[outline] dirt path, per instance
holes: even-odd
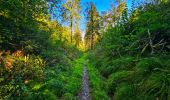
[[[85,61],[84,60],[83,71],[82,84],[82,90],[80,100],[91,100],[89,90],[89,84],[88,79],[87,66]]]

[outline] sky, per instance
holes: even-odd
[[[82,4],[86,3],[87,2],[93,2],[96,6],[96,7],[99,12],[108,10],[110,7],[110,2],[113,1],[117,1],[115,0],[81,0]],[[131,6],[131,4],[132,0],[127,0],[127,5],[129,9]]]
[[[106,11],[109,10],[110,6],[110,2],[113,1],[117,1],[115,0],[81,0],[82,8],[84,4],[85,6],[87,2],[93,2],[94,3],[96,7],[98,12],[101,13],[102,11]],[[81,14],[82,18],[80,22],[80,28],[83,36],[85,33],[86,25],[86,21],[84,16],[85,15]],[[127,0],[127,5],[129,10],[131,8],[132,0]]]

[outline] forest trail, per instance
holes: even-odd
[[[88,78],[89,80],[88,76],[87,67],[86,61],[84,61],[83,67],[83,71],[82,75],[83,73],[82,80],[82,88],[80,100],[91,100],[90,96],[90,92],[89,89],[90,91],[89,86],[89,82]]]

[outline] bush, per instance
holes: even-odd
[[[32,81],[43,81],[44,79],[44,68],[45,64],[43,60],[38,56],[30,55],[24,56],[23,52],[21,51],[17,51],[13,53],[9,52],[2,52],[0,56],[1,61],[0,64],[1,65],[0,72],[1,78],[0,85],[1,83],[0,92],[0,98],[5,99],[15,99],[16,97],[20,98],[25,95],[29,92],[29,83],[30,85]]]
[[[131,100],[135,100],[135,99],[137,100],[139,99],[137,99],[136,98],[135,94],[136,95],[135,91],[136,92],[135,90],[134,92],[133,86],[130,85],[126,83],[122,83],[118,85],[116,89],[115,95],[114,95],[113,99],[118,100],[124,100],[122,99]]]
[[[123,82],[127,83],[131,83],[132,79],[131,81],[130,78],[133,73],[133,71],[118,71],[120,72],[113,73],[110,75],[108,79],[109,93],[111,94],[115,93],[113,92],[116,91],[116,87],[121,83]]]
[[[109,99],[108,94],[107,96],[108,87],[106,83],[105,82],[104,80],[103,82],[104,79],[100,74],[95,67],[91,66],[93,65],[88,62],[90,62],[88,59],[87,63],[87,67],[89,79],[89,85],[90,89],[91,97],[93,100],[98,100],[100,99],[105,100]]]
[[[105,65],[104,64],[101,70],[102,75],[106,77],[107,77],[111,74],[118,71],[123,70],[132,70],[132,69],[135,65],[134,57],[121,57],[123,58],[118,58],[109,62],[106,62]]]

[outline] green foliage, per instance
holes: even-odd
[[[51,1],[42,0],[38,1],[28,0],[22,1],[24,0],[5,0],[7,1],[0,0],[0,85],[1,83],[0,92],[0,99],[11,99],[9,100],[23,99],[30,100],[35,99],[46,100],[46,99],[50,100],[54,100],[59,99],[64,97],[65,93],[72,94],[74,97],[78,91],[79,86],[78,88],[77,84],[68,86],[65,84],[68,84],[70,80],[77,76],[77,74],[71,72],[75,69],[72,69],[72,61],[80,56],[81,52],[74,46],[70,44],[68,40],[67,33],[66,33],[68,29],[66,27],[62,27],[57,21],[50,20],[48,13],[47,2],[49,3]],[[68,78],[70,74],[74,74],[72,78]],[[80,75],[75,82],[79,81]]]
[[[94,2],[90,2],[89,7],[87,9],[87,13],[86,11],[87,15],[86,14],[87,18],[86,31],[85,37],[84,37],[86,44],[85,42],[86,48],[91,49],[89,48],[93,49],[95,41],[95,38],[97,38],[97,36],[100,36],[99,31],[99,13],[97,11],[96,6],[92,3]]]
[[[103,75],[103,76],[107,77],[112,73],[117,72],[119,70],[123,70],[121,69],[126,70],[131,70],[134,66],[132,65],[136,63],[133,61],[135,59],[132,57],[121,57],[123,58],[116,59],[110,62],[106,62],[105,65],[104,65],[100,68],[101,72]]]
[[[101,40],[96,44],[95,49],[91,54],[90,59],[98,70],[102,76],[103,76],[107,79],[108,89],[108,94],[112,99],[119,100],[153,100],[157,99],[162,100],[169,100],[169,82],[170,84],[169,75],[170,71],[169,70],[169,50],[168,46],[170,42],[169,39],[169,14],[166,12],[169,12],[169,2],[165,2],[161,1],[160,3],[154,2],[156,3],[151,3],[143,4],[132,11],[131,15],[129,17],[126,11],[122,12],[122,16],[112,23],[116,23],[114,27],[108,26],[106,31],[104,32]],[[119,16],[114,15],[114,19]],[[116,8],[120,10],[122,8]],[[105,79],[102,80],[105,81]]]
[[[70,93],[74,95],[75,96],[79,94],[80,92],[81,87],[82,75],[83,68],[82,65],[83,67],[84,57],[82,57],[76,60],[77,61],[72,62],[72,66],[71,71],[73,73],[68,74],[68,75],[65,81],[67,82],[66,86],[65,87],[66,93]]]
[[[113,92],[117,90],[116,89],[119,85],[120,84],[125,82],[126,84],[126,82],[129,83],[131,82],[131,78],[133,73],[133,71],[120,71],[115,73],[114,73],[109,76],[108,80],[109,90],[110,95],[111,94],[115,93]]]
[[[134,95],[136,94],[132,91],[134,91],[133,88],[133,87],[126,83],[123,83],[119,84],[119,85],[116,89],[117,92],[115,94],[114,99],[118,100],[122,100],[122,99],[126,98],[126,100],[135,100],[136,99]]]
[[[1,53],[2,55],[0,57],[2,61],[0,64],[1,66],[0,70],[0,74],[2,78],[0,84],[1,82],[0,94],[1,92],[0,97],[2,99],[15,99],[16,97],[21,98],[25,95],[27,95],[29,91],[29,83],[30,85],[32,81],[38,81],[36,82],[43,81],[44,79],[44,68],[45,64],[43,60],[38,56],[23,56],[22,52],[20,51],[18,51],[10,55],[10,52],[2,53]]]
[[[97,70],[94,66],[91,66],[93,65],[89,63],[91,63],[88,59],[87,64],[88,69],[87,67],[88,70],[89,82],[91,94],[91,96],[93,100],[97,100],[101,99],[104,100],[108,100],[109,98],[107,94],[108,89],[107,88],[107,84],[101,79],[105,79],[101,77],[103,76],[100,76],[99,72]]]
[[[24,99],[29,100],[35,99],[46,100],[54,100],[58,99],[71,100],[77,100],[81,90],[82,72],[83,63],[86,55],[82,56],[81,52],[72,44],[72,29],[74,26],[74,22],[78,23],[80,16],[80,0],[71,1],[49,0],[0,0],[0,86],[0,99],[20,100]],[[170,54],[170,2],[167,0],[154,0],[153,2],[142,4],[136,8],[128,15],[127,6],[124,1],[118,0],[116,5],[105,17],[100,23],[99,19],[99,15],[94,4],[90,3],[90,8],[87,15],[87,31],[85,37],[86,46],[93,49],[93,51],[89,53],[87,62],[89,75],[90,89],[92,99],[97,100],[102,99],[106,100],[110,99],[121,100],[170,100],[170,62],[169,58]],[[56,11],[52,13],[61,14],[63,18],[56,21],[50,20],[49,14],[54,7]],[[81,40],[80,31],[77,23],[76,27],[75,40],[76,46],[80,46]],[[69,19],[71,31],[71,41],[69,41],[69,28],[65,27],[59,23],[64,19]],[[100,25],[106,22],[107,26],[100,30]],[[103,31],[103,34],[98,33]]]
[[[38,39],[37,36],[43,36],[39,34],[41,33],[42,35],[43,31],[39,30],[38,26],[41,22],[37,19],[44,19],[45,14],[47,14],[47,8],[46,1],[42,0],[41,2],[37,1],[27,1],[17,0],[10,1],[12,0],[8,0],[4,1],[1,1],[0,4],[0,21],[1,21],[0,25],[1,29],[0,28],[1,43],[0,45],[2,46],[0,49],[1,50],[12,50],[25,49],[29,51],[33,49],[35,53],[36,50],[35,45],[37,48],[40,47],[40,41],[43,39]],[[44,38],[46,37],[41,37]],[[47,34],[46,32],[45,34]],[[37,52],[39,52],[38,50]]]

